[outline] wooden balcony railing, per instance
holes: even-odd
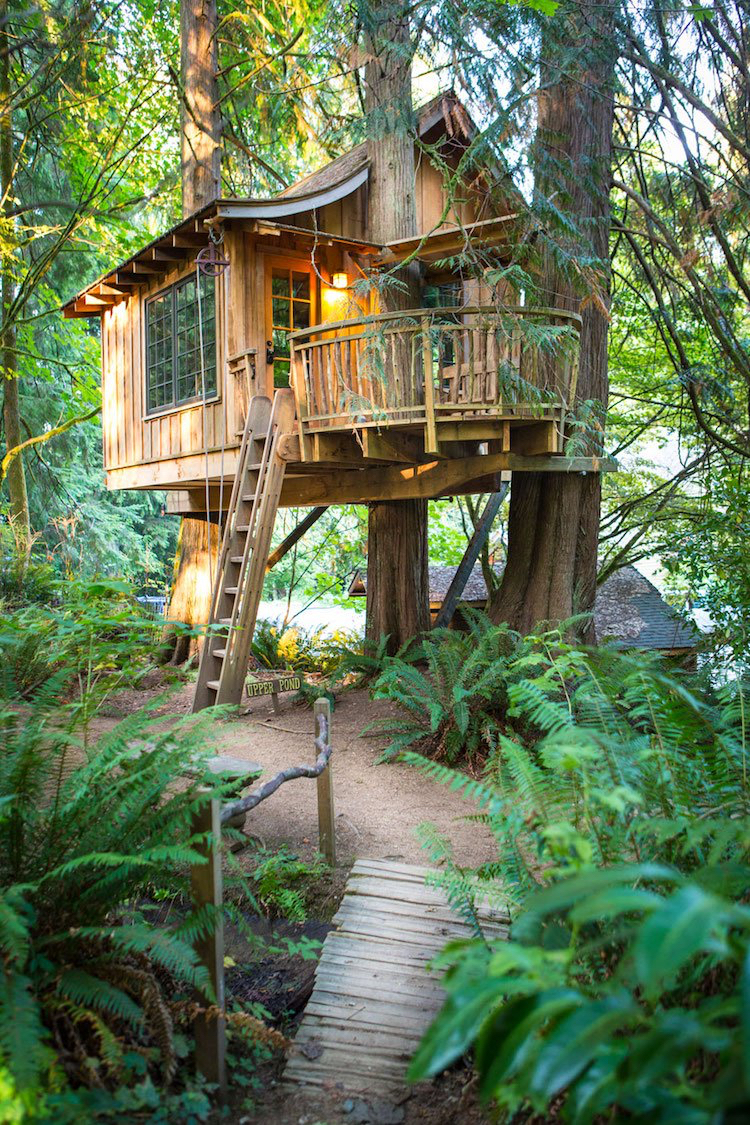
[[[372,424],[417,423],[434,430],[435,420],[472,417],[554,416],[555,412],[570,405],[575,397],[580,316],[556,309],[517,307],[501,309],[484,307],[417,309],[313,326],[291,334],[293,384],[302,431],[307,433]]]

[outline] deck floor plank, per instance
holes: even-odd
[[[347,1092],[384,1097],[403,1088],[408,1062],[444,998],[439,976],[427,967],[449,939],[472,936],[470,927],[450,907],[442,891],[426,882],[430,869],[390,861],[361,860],[354,864],[332,932],[327,936],[316,971],[314,990],[303,1016],[283,1079],[292,1085],[335,1086]],[[476,912],[486,935],[501,938],[507,934],[508,919],[505,913],[483,903]]]

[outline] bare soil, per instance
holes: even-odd
[[[336,813],[337,863],[335,872],[321,882],[305,933],[322,941],[341,895],[353,860],[366,857],[429,865],[429,858],[418,842],[417,825],[429,821],[450,841],[458,864],[472,867],[494,858],[493,840],[484,826],[467,820],[476,806],[408,766],[378,761],[386,739],[365,729],[375,720],[391,717],[397,708],[383,701],[372,701],[365,690],[347,690],[337,699],[332,720],[332,769]],[[335,1085],[325,1090],[291,1090],[280,1083],[285,1059],[277,1054],[259,1073],[261,1091],[252,1112],[230,1099],[228,1120],[256,1125],[388,1125],[479,1125],[486,1120],[478,1107],[471,1070],[459,1068],[385,1103],[354,1097]],[[290,765],[314,762],[312,710],[281,695],[281,713],[275,713],[269,696],[253,700],[246,714],[218,724],[215,751],[261,764],[264,780]],[[292,1036],[312,987],[313,963],[279,956],[261,962],[229,927],[227,952],[238,967],[227,971],[227,998],[258,1001],[266,1007],[285,1033]],[[318,853],[316,785],[312,779],[289,782],[251,814],[245,827],[271,851],[283,846],[306,860]],[[162,677],[154,673],[146,686],[118,692],[94,724],[101,732],[111,728],[120,718],[151,702],[166,687]],[[191,711],[193,684],[176,684],[159,710],[165,721]]]
[[[421,822],[429,822],[451,841],[458,864],[473,867],[494,857],[493,841],[487,829],[464,819],[477,810],[474,805],[407,765],[377,762],[386,741],[381,735],[365,732],[370,722],[395,715],[396,707],[385,701],[372,701],[365,690],[344,690],[336,702],[332,720],[333,760],[332,769],[335,799],[338,866],[348,869],[355,858],[385,858],[428,866],[429,859],[417,840],[416,829]],[[314,762],[312,709],[293,703],[291,694],[280,696],[281,714],[275,714],[269,696],[252,701],[248,713],[219,724],[215,751],[261,764],[265,780],[291,765]],[[254,811],[246,827],[270,849],[284,844],[302,857],[310,858],[317,849],[317,810],[315,782],[308,778],[289,782]],[[147,689],[122,691],[109,702],[107,716],[96,720],[101,730],[109,727],[123,716],[152,700],[164,686],[152,683]],[[166,717],[190,712],[193,684],[178,685],[160,712]]]

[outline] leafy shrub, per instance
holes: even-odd
[[[0,693],[5,699],[24,698],[54,675],[62,698],[75,697],[90,717],[108,695],[126,683],[130,684],[147,673],[158,656],[163,623],[143,611],[127,584],[113,580],[99,580],[92,582],[67,581],[59,585],[60,599],[53,605],[30,604],[0,616]]]
[[[187,867],[196,857],[192,818],[205,797],[198,786],[220,793],[199,764],[209,752],[207,720],[183,720],[165,732],[148,713],[122,721],[89,755],[69,724],[59,722],[59,683],[53,678],[34,696],[31,707],[0,710],[3,750],[0,760],[0,953],[4,970],[0,983],[0,1073],[8,1074],[14,1097],[30,1113],[44,1103],[61,1114],[68,1106],[71,1120],[89,1119],[82,1106],[105,1109],[115,1103],[134,1112],[146,1106],[158,1087],[169,1088],[188,1043],[175,1031],[172,1001],[198,987],[210,989],[206,971],[199,963],[191,943],[214,922],[211,912],[192,913],[170,930],[155,925],[135,904],[155,884],[185,894]],[[200,776],[176,789],[170,783],[183,773],[188,760]],[[90,1095],[69,1093],[68,1085],[92,1089]]]
[[[323,629],[309,631],[297,626],[262,620],[257,623],[251,651],[261,667],[277,670],[284,669],[305,673],[318,673],[325,677],[329,677],[337,673],[345,659],[360,642],[356,634],[341,630],[330,633]]]
[[[307,914],[307,892],[312,882],[320,877],[323,872],[322,861],[306,863],[283,847],[271,853],[260,853],[251,877],[256,886],[256,897],[271,917],[282,916],[294,922],[303,922]]]
[[[58,593],[58,584],[52,565],[32,551],[34,544],[29,544],[15,534],[13,522],[0,523],[0,604],[6,611],[30,603],[47,603],[54,600]]]
[[[674,868],[653,864],[627,864],[572,876],[530,898],[514,930],[515,939],[493,949],[482,943],[447,950],[443,957],[456,962],[445,979],[449,999],[412,1062],[411,1077],[417,1080],[442,1071],[474,1044],[482,1096],[512,1115],[524,1110],[543,1114],[561,1098],[563,1119],[581,1124],[630,1116],[640,1121],[703,1122],[746,1120],[750,1110],[750,1074],[747,1067],[750,1021],[747,999],[747,967],[750,962],[750,910],[733,899],[750,889],[750,866],[712,865],[687,878]]]
[[[398,705],[402,715],[377,722],[372,726],[392,739],[384,754],[389,758],[410,746],[436,759],[451,763],[463,757],[471,761],[488,753],[497,728],[507,715],[509,684],[526,674],[525,660],[533,645],[505,626],[494,626],[482,613],[467,611],[469,629],[466,633],[448,629],[433,630],[420,644],[383,662],[372,689],[375,698],[386,698]],[[426,667],[417,667],[416,660],[423,661]]]
[[[528,639],[514,658],[526,675],[505,677],[503,706],[507,724],[486,724],[489,752],[482,781],[411,751],[401,757],[479,803],[478,817],[496,835],[497,859],[475,870],[463,870],[452,861],[448,844],[428,827],[422,831],[450,897],[472,919],[477,898],[502,899],[513,913],[511,942],[472,941],[448,947],[443,956],[449,998],[414,1060],[412,1078],[438,1072],[473,1044],[484,1098],[497,1102],[504,1117],[536,1113],[577,1122],[633,1117],[642,1120],[700,1122],[743,1119],[750,1101],[746,1063],[750,1024],[746,999],[750,943],[750,796],[747,772],[747,694],[739,682],[715,691],[693,678],[665,673],[657,661],[604,649],[579,649],[549,635]]]

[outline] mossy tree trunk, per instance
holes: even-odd
[[[6,451],[16,448],[22,441],[15,325],[12,310],[15,295],[13,273],[14,222],[10,214],[5,214],[3,235],[4,255],[1,263],[0,298],[3,328],[0,332],[0,364],[2,368],[3,398],[3,422]],[[12,47],[9,34],[7,1],[0,0],[0,102],[4,108],[0,120],[0,184],[4,210],[11,213],[13,206],[13,125],[11,107],[11,82],[10,63]],[[19,453],[10,463],[7,476],[11,518],[15,537],[21,552],[28,555],[31,547],[30,515],[23,454]]]
[[[368,119],[368,156],[369,160],[368,237],[381,243],[417,235],[414,150],[414,118],[411,87],[412,44],[408,8],[401,0],[366,0],[360,6],[364,45],[368,61],[365,67],[365,107]],[[422,500],[377,502],[369,505],[367,567],[368,571],[366,634],[372,641],[388,634],[391,651],[429,627],[427,502]],[[383,312],[418,306],[420,289],[418,268],[413,265],[396,277],[396,284],[384,284],[378,295]]]
[[[539,202],[572,220],[576,234],[564,233],[542,250],[540,288],[542,304],[582,313],[577,403],[600,403],[602,427],[608,392],[607,361],[611,155],[613,112],[615,2],[594,5],[584,1],[564,5],[546,22],[542,38],[536,146],[535,188]],[[577,613],[591,612],[595,596],[601,484],[600,474],[513,473],[508,534],[508,557],[503,579],[489,606],[489,616],[527,633],[541,623],[557,623]],[[604,432],[590,426],[585,452],[599,453]],[[592,624],[582,631],[586,640],[594,640]],[[601,264],[593,270],[585,264],[593,259]]]

